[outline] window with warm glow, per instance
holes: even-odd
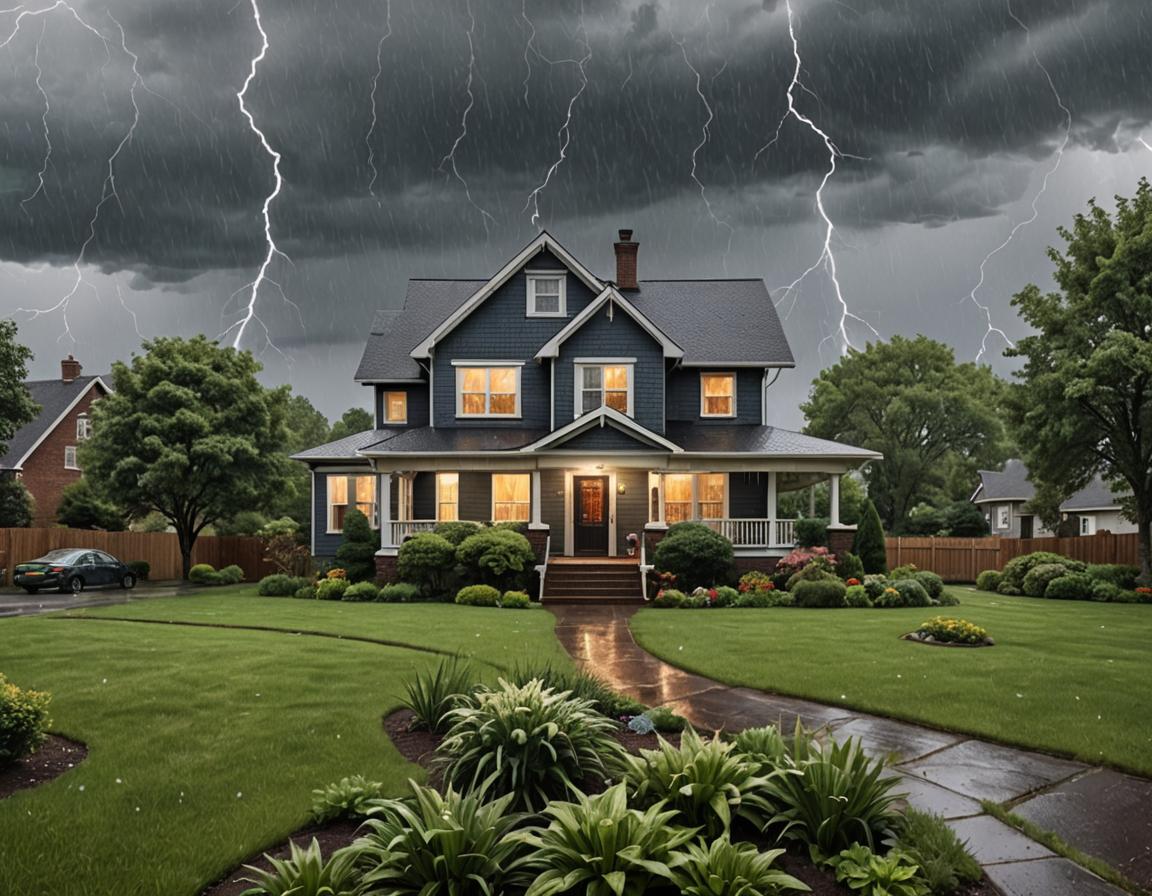
[[[664,489],[665,499],[665,519],[669,524],[685,521],[692,519],[692,474],[670,474],[665,477]]]
[[[376,477],[372,475],[336,475],[328,477],[328,532],[342,531],[348,508],[354,508],[364,514],[373,528],[377,528],[378,522],[376,499]]]
[[[518,393],[520,371],[518,367],[457,367],[458,416],[519,417],[519,402]]]
[[[735,417],[735,375],[730,373],[701,373],[701,417]]]
[[[695,475],[695,496],[693,492],[693,474],[667,474],[664,480],[665,510],[665,521],[670,524],[690,520],[724,518],[725,494],[727,476],[723,473],[703,473]]]
[[[616,364],[612,365],[577,365],[577,385],[578,389],[577,416],[597,410],[600,406],[607,406],[627,415],[632,415],[631,398],[631,384],[632,366],[627,364]]]
[[[459,519],[459,473],[438,473],[436,479],[437,507],[437,520],[442,522],[449,521],[455,521]]]
[[[407,393],[402,391],[385,392],[384,399],[385,421],[389,423],[407,423]]]
[[[526,522],[530,520],[530,474],[492,474],[493,520],[498,522],[511,521],[521,521]]]
[[[697,487],[699,508],[699,519],[719,519],[725,516],[724,509],[726,473],[704,473],[698,475]]]

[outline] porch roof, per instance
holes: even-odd
[[[341,439],[299,452],[291,455],[291,459],[307,462],[336,460],[361,461],[365,458],[360,451],[404,431],[396,428],[368,430],[353,434]]]
[[[416,427],[402,430],[391,430],[391,436],[374,444],[367,445],[359,452],[360,456],[383,456],[395,454],[459,454],[472,455],[515,451],[547,435],[548,430],[501,427]]]
[[[826,458],[859,462],[881,459],[883,454],[870,450],[806,435],[772,426],[740,424],[708,425],[672,421],[667,428],[667,436],[690,454],[708,454],[766,456],[797,458]]]

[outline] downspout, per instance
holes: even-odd
[[[778,378],[782,368],[776,366],[775,373],[770,382],[768,379],[768,372],[770,368],[765,368],[762,380],[762,425],[768,426],[767,404],[768,406],[767,395],[768,389],[773,385]]]

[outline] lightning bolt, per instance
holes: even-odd
[[[472,90],[472,85],[475,73],[475,61],[474,42],[475,20],[470,0],[466,0],[466,7],[469,18],[469,26],[466,32],[469,51],[468,73],[465,84],[467,103],[462,114],[460,131],[447,154],[440,161],[438,170],[443,170],[445,165],[450,162],[452,173],[462,186],[469,203],[480,213],[486,237],[490,234],[488,222],[495,223],[493,216],[474,201],[468,183],[459,171],[455,155],[459,146],[467,135],[467,122],[469,114],[474,105],[474,96]]]
[[[523,97],[525,105],[530,108],[529,95],[529,84],[532,72],[532,68],[529,53],[535,53],[534,40],[537,32],[534,25],[527,15],[527,0],[522,0],[522,8],[521,17],[529,29],[529,36],[526,43],[523,56],[525,64],[526,72],[523,82]]]
[[[551,66],[566,63],[576,64],[580,80],[579,87],[570,98],[567,107],[565,119],[557,133],[559,148],[559,155],[548,170],[544,179],[531,193],[522,211],[526,211],[532,206],[531,221],[534,227],[538,227],[540,218],[538,203],[539,195],[548,185],[552,177],[566,159],[566,152],[571,140],[570,128],[575,105],[587,87],[588,82],[584,66],[591,60],[592,54],[583,17],[583,2],[581,2],[578,32],[584,49],[584,55],[578,59],[567,59],[553,60],[546,57],[533,47],[533,51],[538,57]]]
[[[1152,151],[1152,144],[1151,144],[1141,136],[1136,139],[1144,146],[1144,147],[1150,151]]]
[[[821,252],[815,261],[798,277],[784,288],[783,296],[792,294],[809,275],[821,267],[827,271],[840,307],[840,316],[837,330],[821,341],[820,346],[838,335],[840,340],[840,355],[845,355],[854,348],[847,330],[848,321],[854,321],[862,325],[879,338],[879,333],[871,324],[851,311],[844,297],[838,277],[836,258],[831,246],[835,228],[824,206],[823,191],[837,170],[837,160],[845,156],[822,129],[796,107],[794,92],[798,87],[812,94],[800,81],[802,62],[794,24],[794,14],[790,0],[785,0],[789,33],[794,63],[793,75],[786,91],[787,108],[777,125],[774,136],[754,154],[754,162],[778,141],[783,127],[788,119],[792,118],[819,137],[828,152],[828,165],[815,195],[817,211],[824,224],[825,230]]]
[[[368,187],[369,194],[375,199],[374,185],[379,176],[375,163],[375,155],[371,140],[378,123],[377,104],[377,86],[382,73],[382,51],[384,43],[392,35],[391,14],[391,0],[387,0],[386,7],[386,24],[385,31],[378,41],[376,53],[376,61],[377,67],[371,83],[371,124],[365,136],[365,142],[368,152],[368,164],[372,172]]]
[[[43,101],[42,130],[46,148],[41,167],[38,173],[38,183],[34,191],[20,202],[21,209],[27,217],[32,220],[25,206],[44,190],[46,174],[53,150],[48,122],[48,117],[50,113],[50,101],[41,81],[43,72],[39,62],[41,44],[45,31],[47,20],[42,18],[41,25],[41,31],[36,44],[34,56],[34,66],[36,74],[35,85]]]
[[[1032,44],[1030,31],[1012,10],[1011,0],[1006,0],[1006,7],[1009,17],[1024,31],[1026,44],[1036,65],[1043,73],[1057,104],[1063,113],[1065,120],[1064,135],[1055,153],[1053,164],[1045,171],[1040,187],[1033,197],[1030,205],[1031,215],[1013,226],[1006,238],[986,255],[980,263],[978,280],[967,297],[985,315],[986,329],[981,342],[981,346],[974,360],[978,363],[987,351],[989,338],[996,334],[1010,347],[1016,347],[1004,331],[993,324],[990,306],[979,301],[977,294],[984,283],[988,263],[1011,243],[1018,231],[1035,221],[1038,216],[1038,202],[1047,190],[1049,179],[1059,168],[1070,137],[1072,119],[1070,111],[1063,101],[1048,70],[1040,60]]]

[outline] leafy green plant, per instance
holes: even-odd
[[[442,733],[447,730],[449,722],[448,714],[473,687],[473,672],[470,666],[463,663],[456,657],[442,659],[432,671],[420,671],[405,686],[405,695],[401,701],[402,705],[413,712],[414,718],[410,728],[425,728],[435,733]]]
[[[501,591],[516,589],[525,585],[535,563],[535,552],[525,536],[513,530],[502,528],[487,528],[466,538],[456,549],[455,559],[472,579],[493,586]]]
[[[558,692],[568,692],[571,697],[590,701],[594,709],[604,715],[613,718],[645,712],[646,708],[643,704],[612,689],[603,679],[582,669],[555,665],[551,663],[522,665],[518,662],[507,679],[515,684],[523,686],[534,679],[539,679],[544,686]]]
[[[502,596],[500,602],[501,607],[507,609],[525,609],[529,607],[531,603],[529,595],[523,591],[507,591]]]
[[[367,886],[356,866],[356,855],[350,851],[337,851],[325,862],[317,841],[313,839],[305,850],[292,842],[290,858],[283,860],[265,856],[272,867],[267,871],[251,866],[246,866],[255,876],[243,879],[256,885],[245,890],[241,896],[360,896],[367,893]]]
[[[909,808],[900,819],[897,835],[886,842],[888,846],[905,854],[920,868],[919,876],[934,896],[948,896],[967,884],[979,881],[983,875],[980,865],[968,852],[964,844],[940,816]]]
[[[1067,574],[1067,569],[1063,564],[1053,563],[1046,563],[1033,566],[1025,576],[1021,586],[1023,594],[1030,597],[1043,597],[1048,584],[1053,580]]]
[[[790,576],[785,585],[785,590],[792,592],[799,583],[807,581],[820,581],[839,580],[839,576],[822,557],[812,561]]]
[[[46,693],[20,688],[0,673],[0,768],[32,754],[45,740],[47,726],[51,723],[46,710],[52,697]]]
[[[1048,583],[1043,595],[1047,599],[1076,600],[1090,599],[1093,593],[1093,582],[1086,574],[1078,573],[1070,573],[1054,579]]]
[[[834,858],[827,861],[835,870],[837,881],[843,883],[860,896],[927,896],[930,892],[926,885],[917,878],[919,868],[910,858],[898,850],[894,850],[883,856],[875,854],[870,847],[860,844],[855,844],[841,852]]]
[[[728,582],[731,575],[733,549],[730,541],[707,526],[695,523],[677,523],[670,527],[653,554],[653,563],[658,571],[674,574],[679,587],[687,592],[698,587],[710,587],[714,584]]]
[[[940,606],[956,606],[960,604],[960,600],[952,592],[945,590],[939,596],[936,600],[936,604]]]
[[[687,599],[686,595],[681,591],[677,589],[667,588],[658,592],[655,598],[650,602],[652,606],[658,608],[678,608],[682,607]]]
[[[309,579],[296,577],[278,573],[263,577],[258,586],[257,593],[262,596],[281,596],[286,597],[294,595],[300,588],[312,585]]]
[[[741,595],[738,590],[729,586],[720,586],[715,589],[716,593],[716,598],[713,605],[717,608],[735,607]]]
[[[456,547],[442,536],[432,533],[423,532],[406,539],[397,552],[397,572],[403,580],[418,585],[425,595],[437,597],[449,593],[449,584],[453,578],[456,564]]]
[[[1086,564],[1079,561],[1072,560],[1059,554],[1041,551],[1023,555],[1014,558],[1006,563],[1002,572],[1000,587],[1006,584],[1020,590],[1014,593],[1020,593],[1023,588],[1025,576],[1035,567],[1044,564],[1056,564],[1064,566],[1068,572],[1082,573],[1087,569]],[[1013,593],[1001,591],[999,593]]]
[[[379,602],[396,603],[409,603],[418,601],[421,593],[419,587],[410,583],[399,582],[384,585],[380,588],[377,598]]]
[[[299,588],[292,596],[297,599],[302,599],[313,600],[317,598],[316,585],[308,584]]]
[[[359,818],[366,817],[373,800],[379,799],[383,793],[383,783],[376,781],[370,781],[362,775],[343,778],[323,788],[313,790],[313,801],[311,815],[314,824],[323,824],[339,818]]]
[[[235,564],[231,564],[220,569],[217,574],[221,584],[228,585],[238,584],[244,581],[245,577],[243,569],[239,566]]]
[[[992,592],[997,592],[1002,577],[1000,571],[989,569],[979,573],[976,580],[976,586],[978,590]]]
[[[373,582],[367,581],[360,581],[347,586],[342,595],[341,599],[345,601],[354,602],[373,602],[377,600],[379,596],[379,590]]]
[[[593,709],[592,703],[545,687],[538,678],[521,685],[500,679],[496,689],[481,688],[447,713],[449,728],[439,751],[445,763],[445,782],[468,793],[483,789],[495,796],[512,794],[514,808],[537,812],[551,800],[575,792],[587,777],[606,777],[619,765],[622,749],[612,735],[617,725]]]
[[[130,561],[125,564],[128,569],[135,575],[138,581],[144,581],[148,580],[151,569],[149,561],[137,560],[135,561]]]
[[[927,593],[930,600],[935,601],[941,597],[944,589],[944,583],[942,578],[935,573],[927,570],[921,570],[914,573],[911,577],[921,585]]]
[[[324,578],[315,586],[316,598],[320,600],[341,600],[346,590],[350,587],[351,583],[346,578]]]
[[[785,767],[790,759],[790,746],[778,727],[770,725],[745,729],[737,734],[732,741],[735,750],[751,763],[756,774],[762,774],[770,770]]]
[[[576,792],[574,802],[552,802],[543,811],[549,822],[546,828],[533,828],[513,836],[533,849],[523,864],[537,874],[524,896],[556,896],[569,893],[582,893],[586,896],[640,896],[657,886],[675,882],[675,869],[686,859],[680,848],[694,837],[695,831],[674,826],[672,822],[677,813],[656,805],[642,811],[628,807],[625,786],[618,784],[592,797]]]
[[[869,499],[866,504],[853,541],[852,552],[860,558],[865,574],[883,574],[887,572],[886,542],[880,517],[873,502]]]
[[[845,581],[855,578],[859,581],[863,580],[865,573],[863,563],[857,555],[849,551],[839,555],[838,561],[838,575]]]
[[[828,518],[813,517],[797,519],[794,524],[794,539],[797,546],[804,547],[828,546],[828,527],[830,522]]]
[[[478,523],[467,521],[446,521],[437,524],[432,531],[436,535],[444,538],[454,546],[459,546],[464,540],[483,529]]]
[[[893,579],[889,585],[901,595],[903,606],[914,607],[926,607],[931,604],[928,593],[920,582],[914,578]]]
[[[1086,569],[1086,573],[1095,581],[1101,581],[1110,583],[1121,590],[1131,590],[1135,588],[1140,571],[1138,566],[1119,564],[1089,564]]]
[[[218,584],[214,567],[210,564],[204,563],[199,563],[192,566],[189,570],[188,579],[192,584],[205,585]]]
[[[846,587],[843,582],[836,578],[831,577],[818,580],[805,580],[798,583],[791,590],[796,606],[810,608],[835,608],[845,606]]]
[[[866,588],[862,585],[854,585],[848,587],[845,594],[845,605],[854,608],[869,608],[874,604],[869,596]]]
[[[344,516],[342,532],[343,540],[336,552],[336,558],[340,566],[346,570],[347,578],[352,582],[370,581],[376,577],[375,554],[379,544],[379,537],[372,529],[367,516],[358,509],[349,508]]]
[[[495,587],[488,585],[471,585],[460,589],[455,598],[455,603],[459,605],[486,607],[496,607],[500,599],[500,591]]]
[[[435,790],[410,782],[414,797],[406,800],[376,800],[365,825],[369,832],[354,844],[360,867],[364,869],[364,880],[374,895],[403,896],[490,896],[525,885],[531,876],[519,867],[524,845],[511,834],[523,818],[509,810],[511,796],[485,801],[483,794],[462,795],[451,789],[442,795]]]
[[[746,843],[734,844],[726,838],[717,838],[707,845],[700,843],[688,843],[684,849],[684,858],[674,872],[674,880],[680,893],[689,896],[772,896],[789,890],[808,891],[807,885],[774,866],[775,861],[785,850],[779,849],[759,853],[754,845]]]
[[[684,718],[665,706],[661,706],[650,709],[646,713],[657,732],[672,733],[685,730],[687,723]]]

